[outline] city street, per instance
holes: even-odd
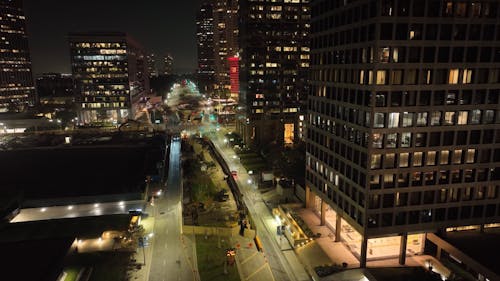
[[[257,231],[257,235],[263,243],[264,252],[266,255],[276,280],[311,280],[309,276],[295,254],[292,255],[284,253],[289,253],[290,246],[279,239],[276,233],[277,224],[269,210],[263,201],[260,193],[258,192],[257,187],[245,169],[238,160],[233,158],[234,151],[225,144],[223,133],[210,134],[215,146],[220,152],[230,169],[238,172],[238,176],[237,183],[243,195],[243,199],[254,221]]]
[[[181,183],[180,150],[181,146],[180,142],[173,140],[170,146],[170,162],[168,174],[168,178],[164,194],[155,202],[155,215],[154,238],[151,246],[153,251],[150,271],[148,280],[155,281],[169,281],[192,280],[197,280],[193,267],[182,247],[181,233],[182,215],[182,188]]]
[[[235,154],[233,150],[224,143],[224,131],[217,129],[218,126],[210,121],[206,113],[202,121],[199,125],[182,126],[185,131],[190,135],[202,132],[212,140],[217,150],[219,151],[231,170],[238,171],[238,176],[237,183],[243,195],[243,199],[254,221],[258,237],[262,241],[266,258],[275,280],[284,280],[282,281],[295,280],[299,281],[311,280],[309,276],[295,254],[291,251],[290,245],[284,239],[280,240],[276,233],[277,224],[271,213],[263,201],[261,195],[258,191],[256,186],[247,172],[238,160],[233,158]],[[174,87],[169,105],[175,105],[178,100],[178,96],[180,91],[180,87]],[[208,112],[212,112],[214,108],[206,107],[203,109]]]

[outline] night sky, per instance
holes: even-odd
[[[25,10],[34,74],[49,72],[57,72],[70,73],[69,50],[67,39],[68,32],[81,31],[119,31],[126,32],[142,44],[147,52],[152,52],[161,57],[168,52],[174,56],[174,72],[179,73],[193,72],[196,68],[196,31],[195,16],[200,0],[101,0],[24,0]]]

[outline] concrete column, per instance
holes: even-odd
[[[321,199],[321,214],[320,225],[323,226],[325,225],[326,221],[326,208],[327,204],[325,203],[323,199]]]
[[[367,256],[367,244],[368,238],[367,240],[366,236],[363,236],[362,240],[361,241],[360,260],[359,258],[360,263],[360,267],[362,268],[366,268]]]
[[[437,246],[436,258],[439,260],[441,259],[441,255],[442,249],[440,246]]]
[[[312,192],[310,188],[306,184],[305,191],[305,202],[306,208],[310,208],[312,207],[311,204],[311,198],[313,194],[311,194]]]
[[[341,240],[341,219],[342,219],[338,211],[337,210],[336,216],[335,233],[335,240],[336,242],[340,242]]]
[[[407,240],[407,233],[402,233],[401,236],[400,250],[399,257],[399,264],[401,265],[405,265],[406,259]]]

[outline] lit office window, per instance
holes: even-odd
[[[387,71],[385,70],[378,70],[377,73],[376,80],[376,84],[379,85],[385,85],[387,82]]]
[[[459,72],[459,70],[457,69],[450,69],[449,71],[448,84],[458,84]]]
[[[385,114],[383,113],[375,113],[374,122],[374,128],[384,128],[385,124]]]
[[[449,156],[450,154],[448,150],[444,150],[440,152],[440,164],[443,165],[449,164]]]
[[[406,148],[411,146],[412,134],[413,133],[407,132],[401,134],[401,147]]]
[[[436,151],[429,151],[428,153],[427,151],[426,164],[426,165],[431,166],[437,165],[436,164]]]
[[[474,70],[470,69],[465,69],[463,70],[462,83],[464,84],[468,84],[472,83],[472,71]]]
[[[389,113],[388,128],[398,128],[399,126],[399,119],[400,113],[396,112],[392,112],[394,113]]]
[[[422,162],[423,154],[422,152],[415,152],[413,155],[413,166],[415,167],[422,166]]]
[[[468,112],[466,111],[461,111],[458,113],[457,124],[460,125],[465,125],[467,124],[468,116]]]
[[[409,167],[409,153],[400,153],[399,156],[399,167],[402,168]]]
[[[439,126],[441,123],[441,112],[439,111],[434,111],[436,112],[431,112],[431,126]]]
[[[470,164],[475,162],[476,149],[468,149],[467,152],[466,159],[466,163]]]

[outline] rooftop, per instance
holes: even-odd
[[[2,183],[0,191],[11,190],[24,191],[24,199],[38,199],[70,197],[143,192],[147,175],[154,175],[158,173],[157,164],[163,157],[164,142],[151,139],[127,140],[115,140],[111,138],[98,138],[79,140],[83,144],[67,146],[62,145],[50,146],[58,138],[64,140],[64,136],[45,137],[37,135],[32,139],[19,139],[21,149],[0,151],[0,171],[2,171]],[[47,142],[47,146],[39,146],[43,141]],[[31,144],[35,147],[23,147],[27,144]],[[16,142],[10,146],[15,147]]]
[[[476,230],[467,231],[447,232],[447,236],[442,238],[467,255],[500,276],[500,259],[498,259],[498,252],[492,249],[500,249],[500,228],[492,228],[490,229],[485,229],[484,233]]]

